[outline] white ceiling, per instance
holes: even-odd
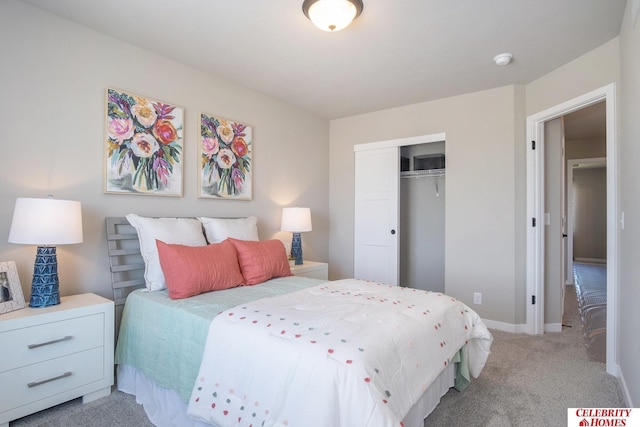
[[[21,0],[29,4],[145,49],[173,59],[330,119],[415,103],[512,84],[526,84],[618,36],[626,0],[365,0],[363,13],[344,31],[329,33],[316,29],[301,11],[301,0]],[[492,60],[493,56],[505,52],[513,53],[514,61],[509,67],[497,67]]]

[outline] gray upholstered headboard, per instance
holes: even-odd
[[[115,305],[116,333],[117,337],[124,304],[129,293],[136,289],[145,287],[144,271],[145,267],[141,254],[137,232],[124,217],[106,217],[106,228],[113,296]]]

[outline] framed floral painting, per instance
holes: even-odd
[[[178,197],[182,196],[182,162],[184,109],[144,97],[113,89],[107,89],[106,127],[107,133],[105,155],[105,193],[173,196]]]
[[[16,310],[21,309],[25,307],[25,301],[19,278],[17,271],[16,265],[14,261],[8,261],[4,262],[0,262],[0,314],[7,313]]]
[[[252,128],[244,124],[237,122],[200,113],[200,132],[199,143],[200,163],[199,186],[199,198],[210,198],[244,200],[252,200]]]

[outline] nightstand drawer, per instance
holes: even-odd
[[[79,317],[66,320],[11,330],[0,334],[0,342],[3,343],[2,360],[0,364],[0,372],[2,372],[97,347],[102,347],[104,343],[104,316],[101,312],[97,314]]]
[[[98,381],[104,379],[103,358],[105,350],[101,347],[46,361],[36,364],[0,373],[0,384],[12,386],[0,386],[0,415],[7,410],[16,408]]]

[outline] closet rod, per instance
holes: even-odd
[[[435,177],[441,177],[446,175],[445,169],[434,169],[430,170],[425,170],[403,171],[399,174],[401,178],[412,178]]]

